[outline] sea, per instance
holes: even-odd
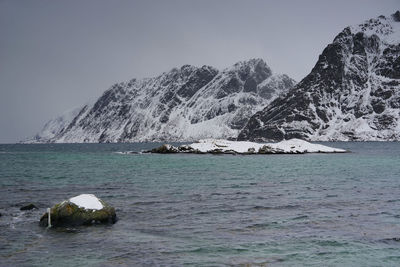
[[[0,144],[0,266],[386,266],[400,266],[400,142],[327,142],[322,144],[352,151],[343,154],[263,155],[128,154],[119,152],[140,151],[157,147],[158,143],[106,144]],[[45,228],[39,226],[39,219],[49,206],[83,193],[93,194],[115,207],[118,219],[115,224],[86,226],[67,228]],[[21,211],[20,207],[31,202],[39,209]]]

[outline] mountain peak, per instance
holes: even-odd
[[[242,61],[220,72],[211,66],[196,67],[191,65],[184,65],[153,78],[132,81],[119,84],[106,91],[93,105],[87,106],[70,116],[66,116],[47,125],[43,131],[35,138],[35,142],[111,142],[156,141],[164,140],[173,141],[191,141],[204,138],[236,138],[250,116],[264,107],[281,94],[286,92],[295,84],[290,78],[279,76],[272,76],[271,70],[262,59],[251,59],[246,61]]]
[[[257,66],[261,68],[265,68],[270,69],[266,62],[263,59],[259,58],[253,58],[251,59],[240,61],[234,64],[233,67],[237,68],[249,66],[250,67],[255,67]]]
[[[366,21],[356,26],[347,27],[335,37],[334,41],[324,49],[311,73],[285,95],[273,101],[263,110],[252,116],[238,137],[241,140],[276,140],[298,138],[318,141],[339,140],[400,140],[400,48],[400,24],[398,20],[400,12],[396,12],[392,17],[381,16]]]
[[[400,40],[400,11],[396,11],[395,13],[389,16],[384,16],[382,15],[376,18],[372,18],[367,20],[360,24],[348,27],[348,28],[352,34],[356,34],[360,32],[364,34],[369,37],[374,36],[378,37],[381,40],[388,44],[397,44]]]
[[[397,11],[393,14],[392,15],[393,20],[397,22],[400,22],[400,11],[399,10]]]
[[[236,63],[231,67],[224,70],[222,71],[225,73],[237,73],[239,76],[241,80],[254,79],[257,84],[264,80],[272,75],[272,71],[265,61],[263,59],[259,58],[253,58],[255,59],[251,59],[244,61],[240,61]]]

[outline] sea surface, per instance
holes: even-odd
[[[301,266],[400,266],[400,142],[337,143],[324,144],[353,151],[345,154],[263,155],[235,156],[231,155],[143,154],[120,154],[115,152],[139,151],[156,147],[158,143],[136,144],[70,144],[0,145],[0,260],[0,266]],[[113,225],[101,225],[72,228],[44,228],[39,226],[39,219],[48,207],[82,193],[92,193],[115,207],[119,221]],[[30,203],[37,205],[39,210],[20,211],[20,207]]]

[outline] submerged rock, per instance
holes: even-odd
[[[117,219],[114,208],[92,194],[84,194],[71,198],[53,206],[50,210],[51,226],[72,226],[87,225],[103,223],[115,223]],[[40,226],[48,226],[48,211],[40,218]]]
[[[21,211],[26,210],[38,209],[34,204],[30,203],[30,204],[24,206],[20,208]]]

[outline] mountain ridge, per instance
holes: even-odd
[[[333,42],[325,48],[311,72],[285,95],[274,100],[262,110],[253,115],[239,135],[238,140],[253,140],[265,141],[298,138],[314,141],[361,141],[400,140],[400,15],[399,11],[388,17],[382,16],[368,20],[361,24],[347,27],[334,38]]]
[[[68,143],[75,142],[133,142],[156,141],[192,141],[209,137],[234,139],[252,114],[261,109],[280,94],[285,92],[294,85],[295,81],[284,74],[280,75],[275,75],[263,59],[251,59],[246,61],[240,61],[232,66],[220,71],[210,66],[197,67],[189,65],[185,65],[151,78],[137,79],[115,84],[108,89],[93,103],[84,106],[70,113],[64,114],[48,122],[40,133],[25,142],[41,143],[52,142]]]
[[[322,52],[311,72],[296,85],[293,79],[284,74],[276,75],[262,59],[252,59],[239,62],[223,70],[218,70],[210,66],[195,67],[187,64],[152,78],[137,79],[115,84],[93,103],[62,115],[48,122],[42,131],[27,142],[134,142],[157,141],[192,141],[208,138],[219,138],[258,141],[277,141],[285,139],[298,138],[313,141],[381,141],[400,140],[400,10],[389,16],[380,16],[343,29]]]

